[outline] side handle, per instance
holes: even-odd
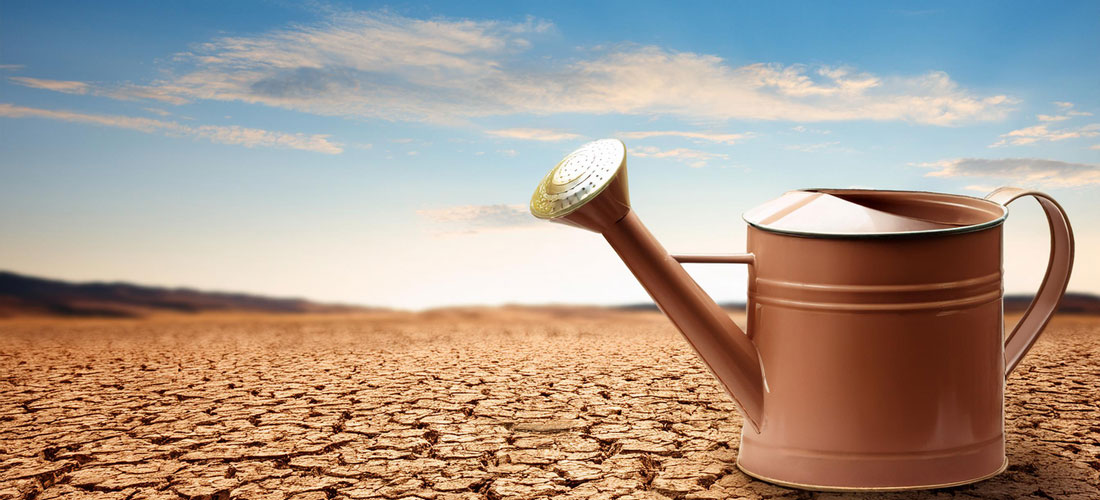
[[[1051,240],[1049,259],[1046,272],[1037,294],[1020,320],[1005,342],[1006,379],[1036,341],[1057,308],[1066,290],[1071,273],[1074,256],[1074,240],[1069,220],[1063,208],[1046,193],[1011,187],[1001,187],[988,194],[985,198],[1006,206],[1016,199],[1026,196],[1034,197],[1042,207],[1049,223]]]
[[[729,263],[753,265],[755,262],[755,256],[751,253],[744,253],[740,254],[717,254],[713,255],[695,254],[682,254],[672,255],[673,259],[682,264],[687,263]]]

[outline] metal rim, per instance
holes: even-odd
[[[982,198],[972,196],[928,191],[897,190],[861,189],[845,189],[845,191],[906,193],[929,194],[977,200],[999,208],[1002,213],[998,218],[977,224],[949,228],[894,232],[861,233],[796,231],[775,228],[749,221],[743,211],[742,220],[750,226],[767,232],[801,237],[831,239],[873,239],[932,236],[969,233],[983,230],[1003,224],[1008,215],[1008,209],[1004,205]],[[830,188],[808,188],[800,191],[819,192],[834,190]]]

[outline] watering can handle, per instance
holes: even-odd
[[[1012,187],[1001,187],[986,195],[986,199],[1006,206],[1015,199],[1025,196],[1032,196],[1037,200],[1045,212],[1050,228],[1051,239],[1049,260],[1046,273],[1037,294],[1020,320],[1005,342],[1006,378],[1019,363],[1035,342],[1055,311],[1067,287],[1072,268],[1074,256],[1074,241],[1071,227],[1067,216],[1063,208],[1047,194],[1041,192]]]

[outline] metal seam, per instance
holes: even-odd
[[[934,309],[947,309],[981,305],[992,301],[1001,298],[1002,292],[1000,288],[997,290],[988,292],[981,295],[949,300],[926,302],[912,302],[861,304],[796,300],[755,295],[756,304],[773,305],[812,310],[847,311],[900,311]]]
[[[987,284],[1000,284],[1003,275],[999,271],[982,276],[961,280],[944,282],[904,285],[852,285],[810,284],[793,281],[759,278],[755,280],[759,285],[781,288],[827,292],[871,293],[912,292],[938,291],[962,288],[967,288]]]

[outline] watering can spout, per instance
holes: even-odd
[[[733,321],[729,316],[688,274],[677,260],[667,252],[645,227],[630,206],[627,187],[626,152],[622,141],[605,139],[587,144],[569,155],[550,171],[536,189],[531,201],[531,211],[536,217],[601,233],[661,309],[684,336],[709,369],[733,397],[743,416],[758,433],[762,425],[765,384],[760,356],[752,340]],[[751,263],[751,256],[743,256],[735,262]]]

